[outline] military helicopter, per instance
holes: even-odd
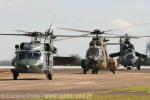
[[[111,34],[107,32],[115,31],[123,29],[125,29],[139,26],[144,25],[150,24],[150,23],[145,23],[141,24],[138,24],[122,27],[108,30],[104,31],[98,30],[100,29],[95,29],[94,31],[90,31],[78,29],[69,28],[57,27],[54,29],[59,29],[71,31],[86,33],[87,33],[89,34],[84,34],[80,37],[92,37],[92,40],[89,45],[89,48],[86,53],[85,59],[82,59],[81,64],[82,70],[83,68],[83,73],[86,74],[86,72],[90,69],[92,69],[92,74],[97,74],[99,70],[106,68],[107,68],[114,73],[115,73],[115,71],[117,67],[117,63],[116,59],[114,59],[110,58],[108,54],[106,49],[106,45],[117,45],[120,43],[107,43],[107,41],[110,41],[105,38],[114,38],[114,36],[102,36],[103,34],[112,35],[117,35],[115,34]],[[95,35],[94,37],[92,36],[86,36],[89,35]],[[139,53],[138,54],[139,56]]]
[[[109,55],[111,58],[115,57],[119,57],[118,59],[118,63],[122,65],[126,68],[128,69],[126,70],[131,70],[131,66],[134,67],[136,67],[138,71],[139,69],[140,71],[140,67],[143,61],[146,60],[147,56],[146,58],[146,55],[139,53],[135,51],[134,46],[130,41],[130,38],[139,38],[150,37],[150,36],[130,36],[127,34],[123,35],[125,36],[119,36],[115,38],[120,38],[120,51],[116,53],[113,53]]]
[[[92,74],[98,74],[98,71],[103,69],[107,68],[114,73],[115,73],[115,69],[117,68],[117,60],[115,59],[109,58],[109,57],[106,50],[106,45],[110,45],[109,44],[113,45],[113,43],[105,43],[110,40],[105,39],[111,37],[109,36],[103,36],[101,35],[106,33],[104,32],[102,32],[98,29],[97,29],[93,31],[89,31],[76,29],[66,28],[55,28],[58,29],[69,30],[79,32],[85,32],[89,34],[84,34],[79,36],[82,37],[92,37],[92,41],[89,43],[89,47],[86,53],[85,59],[82,59],[81,64],[82,70],[83,68],[83,73],[86,74],[89,69],[92,69]],[[87,36],[89,35],[95,35],[93,36]]]
[[[97,35],[93,37],[91,42],[89,43],[89,47],[86,53],[85,59],[82,59],[81,64],[82,70],[83,68],[83,73],[86,74],[86,72],[90,69],[92,69],[92,74],[98,74],[98,71],[106,68],[113,72],[114,74],[115,72],[116,67],[117,69],[117,61],[118,60],[109,58],[106,48],[106,45],[108,45],[106,42],[110,40],[106,40],[105,37],[99,35],[97,34],[101,34],[97,31],[99,30],[94,31],[97,33],[93,33],[91,34],[95,34]]]
[[[52,80],[52,71],[53,65],[68,64],[72,64],[76,62],[76,58],[70,57],[53,57],[53,55],[57,53],[57,49],[53,44],[54,41],[57,41],[56,37],[69,37],[66,35],[55,35],[54,36],[53,31],[51,27],[44,33],[35,31],[34,32],[30,32],[19,30],[15,30],[19,32],[24,32],[24,34],[0,34],[1,35],[19,36],[24,36],[31,37],[31,42],[23,42],[19,45],[15,45],[16,53],[15,51],[16,56],[14,58],[12,62],[12,64],[14,67],[14,69],[11,69],[11,71],[13,74],[13,79],[16,80],[19,75],[19,73],[46,73],[46,77],[50,80]],[[41,40],[44,39],[44,41]]]

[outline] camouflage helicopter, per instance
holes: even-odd
[[[114,73],[115,73],[115,69],[117,68],[117,60],[115,59],[109,58],[106,48],[107,47],[105,46],[110,44],[105,42],[110,41],[105,39],[106,37],[98,35],[99,34],[101,34],[99,30],[95,30],[95,33],[92,32],[91,34],[95,34],[97,35],[93,37],[91,42],[89,43],[89,47],[86,53],[85,59],[82,59],[81,64],[82,70],[83,68],[83,73],[86,74],[86,72],[90,69],[92,69],[92,74],[98,74],[98,71],[103,69],[107,68]],[[113,44],[112,42],[111,45]]]
[[[116,53],[113,53],[109,55],[111,58],[115,57],[119,57],[118,60],[119,64],[123,65],[126,69],[127,67],[127,70],[131,70],[131,66],[134,67],[136,67],[138,71],[139,69],[140,71],[140,67],[143,61],[147,58],[146,55],[139,53],[135,51],[134,46],[130,41],[130,38],[139,38],[150,37],[150,36],[131,36],[127,34],[126,34],[123,36],[113,37],[116,38],[120,38],[120,51]]]
[[[58,40],[55,38],[60,37],[69,37],[66,35],[55,35],[53,34],[53,30],[51,30],[51,26],[45,33],[34,31],[36,32],[30,32],[19,30],[15,30],[19,32],[24,32],[24,34],[0,34],[1,35],[19,36],[24,36],[31,37],[31,42],[24,42],[19,45],[15,45],[16,51],[15,53],[16,55],[13,60],[12,63],[12,65],[16,68],[10,70],[13,74],[13,79],[16,80],[19,75],[19,73],[46,73],[46,77],[50,80],[52,80],[52,71],[53,65],[68,64],[74,64],[72,63],[76,62],[76,58],[70,57],[52,57],[54,56],[52,55],[57,53],[57,50],[55,46],[54,48],[53,42]],[[44,39],[44,41],[41,40]]]
[[[93,31],[89,31],[76,29],[66,28],[57,28],[55,29],[60,29],[73,31],[80,32],[85,32],[89,34],[85,34],[78,36],[81,37],[92,37],[92,41],[89,43],[89,47],[86,53],[85,59],[82,59],[81,64],[82,70],[83,68],[83,73],[86,74],[89,69],[92,69],[92,74],[98,74],[98,71],[103,69],[107,68],[114,73],[115,73],[115,70],[117,66],[117,60],[115,59],[109,58],[108,53],[107,55],[106,45],[112,45],[116,43],[105,43],[110,40],[105,39],[108,38],[112,38],[109,36],[103,36],[101,35],[106,33],[104,32],[102,32],[98,29],[97,29]],[[88,36],[90,35],[95,35],[93,36]]]

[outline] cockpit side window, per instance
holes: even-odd
[[[99,49],[99,56],[104,56],[104,55],[101,49]]]

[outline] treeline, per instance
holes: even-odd
[[[0,62],[0,66],[11,66],[12,62],[13,61],[7,60],[3,60],[1,61]]]
[[[80,66],[81,65],[81,61],[82,59],[79,55],[75,54],[71,54],[73,55],[70,55],[70,57],[73,57],[77,59],[77,62],[74,64],[72,65]]]

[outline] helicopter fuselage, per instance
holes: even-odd
[[[46,71],[44,70],[51,70],[53,66],[53,57],[52,53],[48,52],[41,51],[39,52],[35,51],[31,51],[27,50],[28,51],[17,51],[16,54],[15,65],[14,63],[15,68],[18,73],[42,73]]]
[[[112,72],[112,69],[114,73],[114,70],[117,66],[117,61],[114,61],[114,58],[113,60],[108,57],[106,49],[106,44],[104,42],[106,41],[101,37],[94,37],[92,41],[91,41],[89,45],[90,45],[89,49],[87,50],[85,60],[84,58],[81,62],[81,64],[84,74],[90,69],[92,69],[92,74],[97,74],[99,70],[106,69],[104,68],[109,68]]]
[[[138,70],[140,70],[140,66],[141,66],[143,60],[146,59],[146,55],[136,52],[135,51],[134,46],[131,42],[130,44],[129,38],[120,38],[120,51],[116,53],[110,54],[110,57],[114,58],[112,57],[118,57],[116,56],[120,57],[118,59],[119,64],[124,65],[122,66],[127,67],[127,70],[131,70],[131,67],[129,66],[136,67],[137,67]]]
[[[53,53],[54,55],[57,51],[57,50],[52,44],[48,43],[30,42],[32,43],[21,43],[21,44],[19,47],[17,44],[16,49],[16,55],[12,62],[12,65],[16,68],[11,70],[14,76],[12,77],[16,80],[19,75],[19,73],[46,73],[46,77],[50,80],[52,80],[52,73],[53,65],[72,64],[74,64],[76,62],[76,58],[72,57],[53,57]]]
[[[85,62],[86,60],[86,66],[90,69],[95,69],[99,70],[103,69],[107,67],[106,62],[106,58],[105,60],[103,55],[98,55],[96,56],[87,56]]]
[[[122,65],[127,66],[135,66],[137,61],[138,57],[136,57],[135,53],[129,53],[124,55],[120,57],[119,56],[119,61]]]
[[[36,42],[25,43],[21,43],[20,46],[18,45],[15,46],[16,50],[16,55],[13,60],[12,63],[12,65],[16,68],[11,70],[13,74],[14,79],[18,79],[17,78],[19,75],[19,73],[46,73],[47,78],[51,80],[52,78],[53,59],[53,54],[57,53],[56,52],[56,48],[55,50],[54,48],[51,44],[47,43],[42,43],[38,42],[34,41]]]

